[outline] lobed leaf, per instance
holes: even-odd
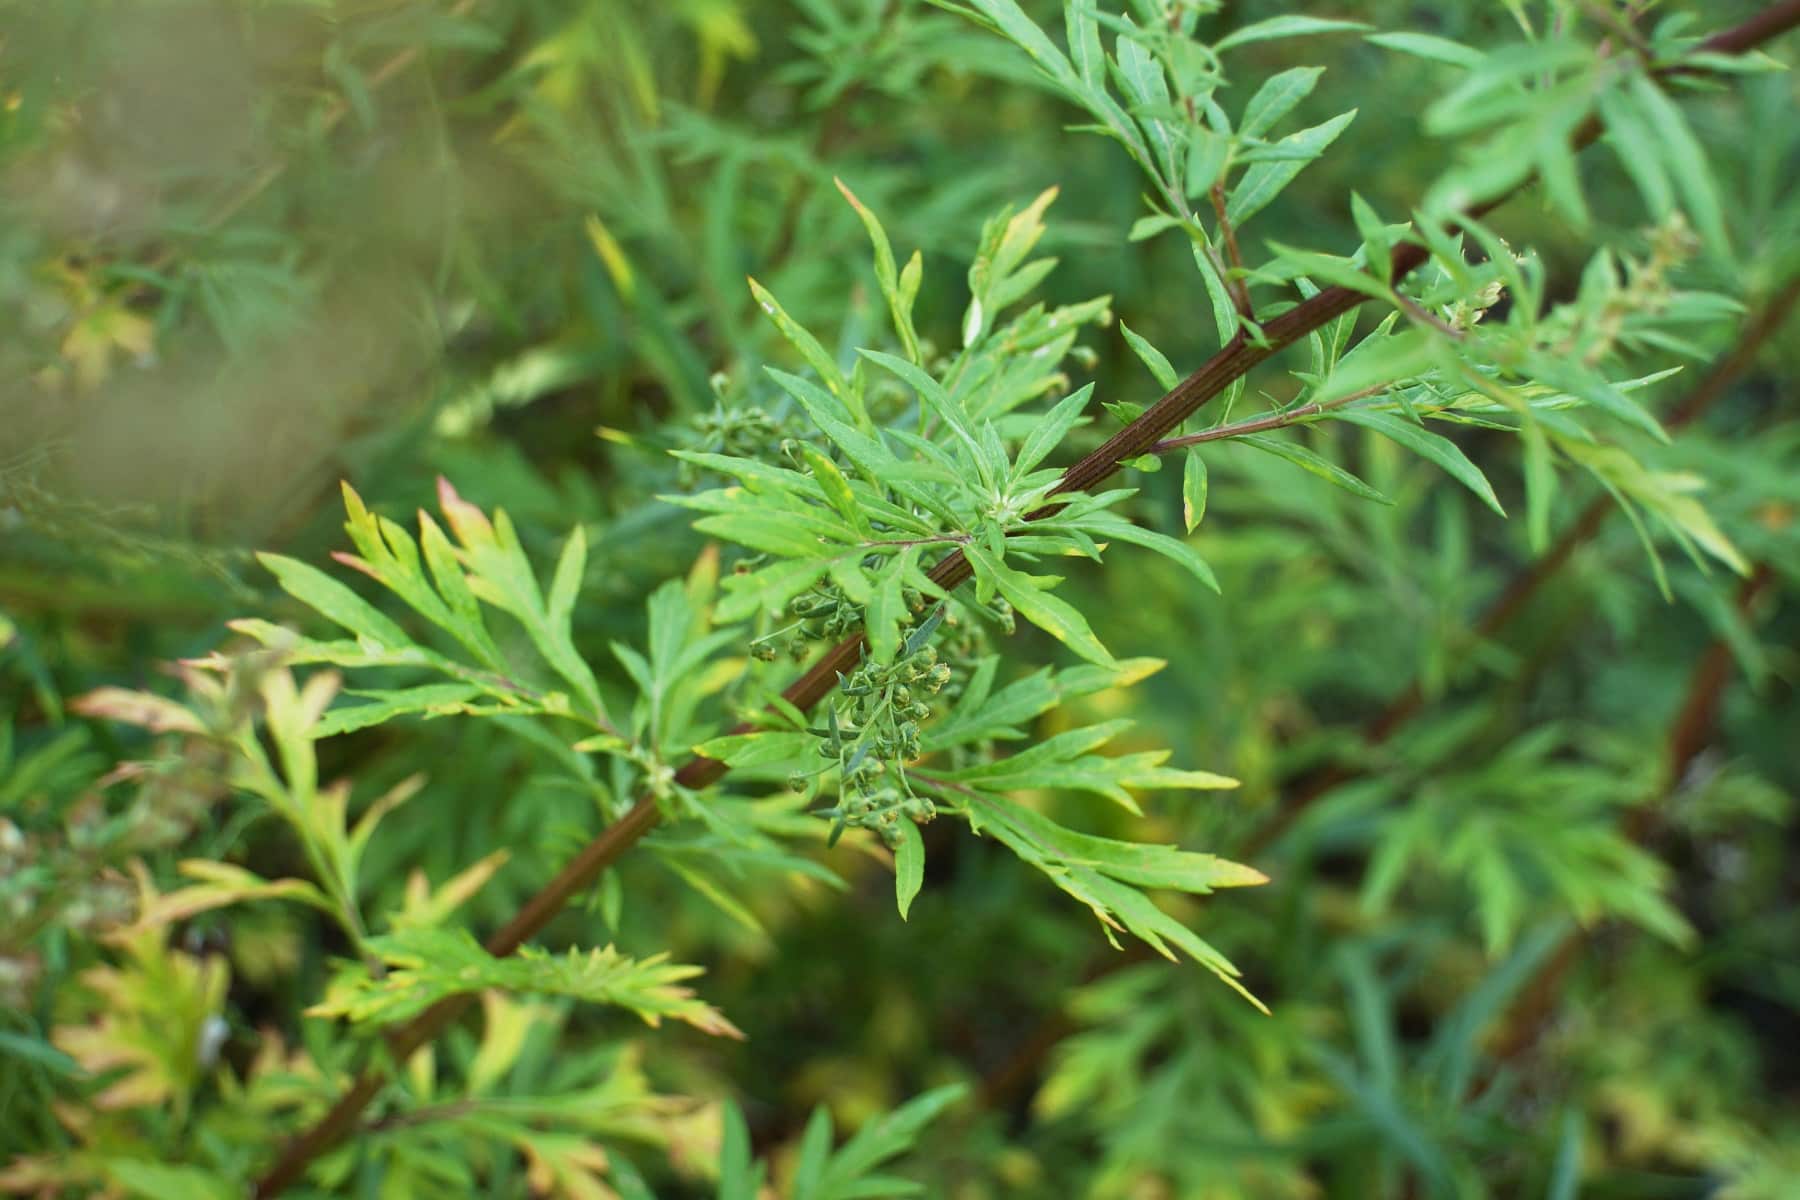
[[[1093,634],[1085,617],[1073,606],[1044,590],[1041,580],[1009,567],[977,538],[964,547],[978,578],[989,581],[1019,614],[1086,659],[1103,666],[1117,666],[1116,661]]]

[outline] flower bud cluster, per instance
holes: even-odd
[[[841,793],[838,804],[819,813],[841,828],[870,828],[890,846],[899,844],[902,820],[929,821],[936,815],[931,800],[913,793],[905,780],[904,764],[920,755],[920,724],[931,715],[931,701],[954,676],[950,667],[939,660],[936,648],[926,644],[886,665],[866,660],[844,679],[820,751],[821,757],[837,762]]]
[[[752,655],[761,661],[772,662],[784,651],[796,661],[803,661],[815,641],[839,641],[862,626],[864,609],[855,603],[834,583],[820,583],[796,597],[789,603],[788,612],[794,619],[791,623],[752,642],[750,648]]]
[[[784,441],[794,436],[799,430],[792,418],[778,418],[756,404],[727,409],[722,399],[712,410],[697,415],[691,422],[690,449],[735,457],[765,459],[773,458]],[[680,484],[685,487],[692,486],[700,471],[694,464],[684,462],[678,473]],[[715,392],[722,397],[727,383],[716,376],[713,381]]]
[[[877,790],[844,797],[838,805],[819,814],[839,822],[848,827],[869,829],[876,833],[890,849],[898,847],[901,839],[901,820],[910,820],[920,824],[927,823],[935,817],[937,808],[929,798],[909,793],[894,787],[885,787]]]
[[[801,632],[809,640],[839,640],[861,626],[863,617],[861,605],[854,604],[836,584],[824,583],[792,599],[789,606],[790,614],[798,620]]]
[[[862,731],[875,759],[908,761],[919,756],[919,723],[931,715],[930,699],[938,694],[953,675],[950,666],[939,661],[936,649],[927,644],[886,667],[867,660],[842,681],[841,696],[848,702],[844,715],[852,726]]]

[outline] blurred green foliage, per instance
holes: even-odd
[[[1475,385],[1409,391],[1456,453],[1391,440],[1393,408],[1265,446],[1225,437],[1127,474],[1126,529],[1186,538],[1173,559],[1122,546],[1055,571],[1090,632],[1060,640],[1126,667],[1104,678],[1046,637],[1029,591],[973,600],[941,642],[958,669],[918,737],[951,768],[1105,728],[1107,761],[1012,777],[1008,809],[1112,841],[1201,848],[1267,874],[1267,885],[1213,896],[1175,882],[1132,920],[1236,965],[1267,1017],[1196,967],[1109,945],[1057,887],[1123,886],[1064,845],[901,822],[916,895],[900,921],[883,837],[828,838],[779,760],[687,794],[670,769],[785,682],[786,665],[753,662],[778,631],[753,603],[715,627],[743,528],[689,520],[726,459],[793,469],[789,440],[812,438],[803,491],[848,461],[763,366],[814,378],[855,370],[884,426],[914,429],[910,393],[856,347],[931,366],[985,336],[983,222],[1057,187],[1036,250],[1058,261],[1036,292],[1052,309],[1106,296],[1025,380],[1004,452],[1086,384],[1097,399],[1046,467],[1092,449],[1232,335],[1230,302],[1164,209],[1202,167],[1076,129],[1103,118],[979,20],[911,0],[0,0],[0,1186],[31,1195],[234,1196],[382,1050],[379,1036],[330,1017],[425,1006],[454,965],[482,1010],[401,1064],[357,1135],[292,1194],[814,1197],[903,1194],[955,1197],[1790,1196],[1800,1173],[1797,673],[1800,669],[1800,329],[1789,316],[1800,271],[1800,125],[1785,70],[1710,77],[1658,104],[1598,111],[1648,128],[1568,156],[1557,71],[1734,24],[1756,4],[1357,1],[1332,14],[1367,25],[1270,38],[1286,5],[1133,0],[1177,91],[1188,33],[1223,112],[1293,105],[1269,139],[1354,114],[1277,194],[1241,238],[1261,314],[1373,262],[1383,226],[1452,191],[1548,176],[1485,222],[1529,258],[1479,331],[1498,339],[1527,282],[1545,314],[1528,378],[1563,396],[1558,364],[1606,362],[1675,436],[1599,422],[1534,449],[1531,421],[1469,408]],[[343,479],[352,485],[351,533],[416,528],[429,602],[355,585],[374,639],[443,627],[428,695],[367,646],[318,650],[345,603]],[[476,947],[647,786],[677,814],[513,961]],[[1206,419],[1242,420],[1315,397],[1343,345],[1300,345]],[[500,625],[467,624],[414,512],[434,505]],[[903,323],[840,178],[922,283]],[[981,673],[1018,701],[1018,742],[953,714]],[[1460,54],[1540,54],[1488,92],[1459,88]],[[826,372],[769,320],[746,275],[819,341]],[[866,600],[819,608],[798,652],[853,628]],[[1138,94],[1131,129],[1202,119]],[[1059,5],[1024,3],[1058,48],[1070,49]],[[833,733],[831,766],[849,775],[871,753]],[[1384,337],[1378,301],[1331,333]]]

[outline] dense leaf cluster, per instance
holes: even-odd
[[[1364,0],[1328,17],[1212,0],[777,0],[173,4],[0,4],[0,453],[0,1188],[30,1195],[852,1196],[1785,1195],[1800,1165],[1785,1029],[1800,1008],[1792,948],[1800,431],[1785,403],[1800,282],[1800,134],[1787,62],[1800,7],[1523,0],[1458,7]]]

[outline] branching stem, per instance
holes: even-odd
[[[1274,354],[1363,303],[1366,295],[1334,285],[1263,325],[1264,338],[1254,345],[1240,332],[1203,365],[1107,442],[1072,465],[1050,495],[1086,492],[1118,471],[1122,463],[1147,453],[1209,401]],[[660,822],[661,813],[654,796],[644,796],[626,814],[585,846],[485,944],[491,954],[511,955]],[[280,1194],[300,1178],[309,1164],[347,1136],[386,1083],[386,1068],[376,1064],[364,1070],[322,1119],[286,1146],[276,1162],[258,1182],[253,1194],[260,1200]],[[1714,54],[1743,53],[1800,25],[1800,0],[1782,0],[1740,25],[1707,39],[1697,49]],[[860,632],[844,639],[782,693],[785,700],[806,710],[830,693],[861,656],[864,638]],[[387,1040],[393,1061],[401,1062],[436,1037],[475,1001],[472,994],[444,999],[391,1034]],[[697,791],[718,781],[729,770],[723,762],[696,756],[676,772],[675,784]],[[971,577],[972,569],[960,549],[938,563],[928,576],[947,592]],[[1396,247],[1390,258],[1389,279],[1399,280],[1427,260],[1424,248],[1408,243]],[[1589,118],[1571,139],[1577,150],[1592,143],[1603,129],[1597,118]],[[1469,214],[1477,218],[1530,184],[1531,180]],[[1061,509],[1053,503],[1027,517],[1037,520]],[[1691,72],[1703,69],[1676,65],[1664,73]]]
[[[1323,403],[1310,403],[1219,426],[1193,434],[1165,440],[1152,446],[1148,454],[1161,455],[1195,445],[1279,429],[1306,423],[1315,417],[1386,391],[1393,384],[1381,384]]]
[[[1254,325],[1256,320],[1247,282],[1242,273],[1244,264],[1237,240],[1234,225],[1229,218],[1224,183],[1220,181],[1211,185],[1210,194],[1216,216],[1220,240],[1225,248],[1229,270],[1221,270],[1221,276],[1233,298],[1234,305],[1242,321]]]

